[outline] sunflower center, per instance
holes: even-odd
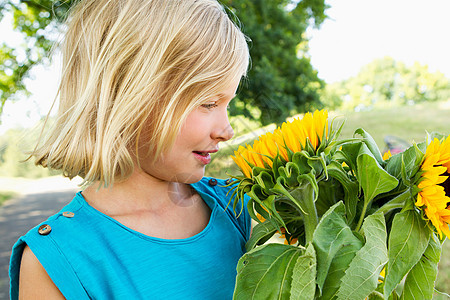
[[[441,175],[448,176],[449,176],[444,182],[439,185],[444,187],[445,195],[450,197],[450,174],[447,172],[446,172]],[[448,209],[450,206],[450,202],[446,204]]]
[[[444,187],[445,192],[446,196],[450,196],[450,175],[448,172],[446,172],[441,175],[445,176],[449,176],[447,179],[447,180],[440,184],[440,185]]]

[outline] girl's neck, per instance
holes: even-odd
[[[122,182],[115,182],[112,187],[98,189],[95,184],[85,189],[82,193],[87,202],[95,208],[109,215],[122,214],[130,214],[144,212],[152,212],[156,213],[170,209],[175,206],[180,207],[190,206],[193,201],[197,201],[198,194],[188,185],[183,183],[166,181],[155,178],[141,171],[135,171],[128,179]]]
[[[115,184],[111,187],[98,190],[94,184],[82,192],[85,199],[92,207],[116,220],[129,228],[149,236],[167,239],[181,239],[190,237],[202,231],[207,225],[212,211],[196,191],[187,184],[176,182],[170,182],[158,180],[146,174],[135,173],[128,180]]]

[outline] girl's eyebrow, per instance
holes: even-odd
[[[221,93],[219,93],[218,96],[220,99],[227,97],[227,94]],[[236,94],[233,94],[231,97],[231,99],[236,97]]]

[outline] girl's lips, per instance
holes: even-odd
[[[194,155],[196,159],[198,159],[202,164],[206,165],[210,163],[211,161],[211,157],[209,153],[205,152],[193,152]]]

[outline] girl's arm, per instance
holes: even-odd
[[[22,257],[20,269],[19,288],[19,299],[49,299],[53,300],[60,299],[65,299],[59,290],[53,282],[41,264],[28,246],[25,246]]]

